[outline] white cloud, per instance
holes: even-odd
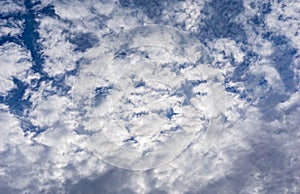
[[[173,26],[176,25],[184,25],[183,30],[191,32],[196,32],[199,28],[201,19],[205,18],[204,17],[201,13],[201,11],[205,3],[205,1],[199,1],[190,0],[186,1],[179,1],[175,3],[170,3],[166,5],[162,12],[163,16],[162,15],[163,22]]]
[[[23,6],[23,2],[10,0],[8,1],[2,1],[0,2],[1,12],[3,14],[7,14],[19,12],[24,12],[25,10]]]
[[[1,125],[1,131],[0,129],[1,135],[0,134],[1,142],[0,152],[5,152],[9,147],[8,143],[9,144],[15,144],[15,145],[20,143],[22,142],[19,142],[20,135],[22,137],[23,134],[21,129],[19,125],[20,125],[19,121],[14,116],[9,113],[9,110],[7,106],[3,105],[1,105],[1,113],[0,111],[1,117],[1,123],[5,123],[7,125]]]
[[[0,46],[0,55],[1,59],[0,64],[0,93],[5,94],[10,90],[15,87],[14,83],[13,82],[13,77],[15,77],[21,80],[28,79],[26,78],[29,72],[29,70],[31,66],[31,58],[28,51],[27,51],[19,45],[18,45],[14,43],[7,43],[5,44]]]
[[[42,127],[42,128],[51,126],[58,122],[60,122],[63,117],[67,115],[63,115],[66,110],[66,108],[70,102],[66,97],[52,96],[51,96],[39,99],[35,99],[34,106],[33,110],[30,113],[30,118],[34,125]]]
[[[39,32],[41,36],[43,41],[41,43],[43,46],[43,52],[45,56],[45,60],[44,69],[50,76],[62,75],[68,71],[73,70],[76,66],[76,61],[81,57],[79,53],[73,53],[74,46],[66,40],[68,34],[62,32],[68,28],[68,24],[52,18],[48,17],[44,17],[41,21],[41,23],[39,28]]]
[[[55,6],[55,10],[60,17],[72,20],[81,19],[88,17],[89,17],[91,13],[89,9],[90,9],[92,5],[91,6],[92,1],[87,1],[83,2],[79,1],[73,1],[72,3],[68,2],[63,2],[56,2]]]
[[[31,176],[35,172],[40,171],[41,167],[38,163],[42,162],[41,160],[41,156],[45,150],[42,146],[33,143],[23,132],[20,125],[20,121],[13,115],[9,113],[8,107],[2,105],[0,111],[1,117],[0,136],[1,140],[0,147],[1,163],[0,161],[1,166],[7,166],[3,169],[5,173],[5,177],[1,176],[8,186],[9,186],[13,189],[22,190],[27,190],[32,184],[32,180],[35,178]]]
[[[21,128],[22,120],[9,113],[9,107],[1,105],[0,118],[1,122],[0,131],[0,178],[10,187],[16,189],[15,193],[39,193],[47,191],[65,193],[79,186],[78,192],[89,183],[98,183],[89,189],[101,188],[120,192],[127,188],[139,193],[154,193],[160,191],[179,193],[189,192],[206,193],[229,191],[240,191],[246,193],[265,193],[267,186],[274,183],[270,179],[287,175],[295,181],[282,186],[288,190],[298,193],[299,175],[289,172],[299,172],[298,136],[299,116],[299,93],[293,94],[289,101],[277,105],[277,110],[286,112],[283,119],[267,123],[262,122],[259,107],[255,108],[234,94],[224,94],[223,78],[220,74],[231,75],[235,68],[228,58],[232,56],[239,64],[245,55],[241,45],[225,38],[209,42],[215,61],[224,64],[219,67],[209,66],[187,67],[181,70],[184,76],[176,76],[172,69],[171,61],[188,62],[183,56],[188,55],[190,60],[197,61],[202,52],[200,48],[191,46],[194,40],[188,40],[184,48],[185,52],[181,53],[179,44],[175,44],[177,35],[171,29],[164,34],[153,31],[148,39],[140,35],[146,31],[141,30],[128,35],[119,37],[119,41],[113,41],[114,37],[106,39],[102,37],[111,32],[117,33],[151,21],[139,10],[122,9],[113,2],[62,2],[54,1],[54,8],[60,18],[41,17],[37,19],[40,23],[39,31],[45,59],[44,69],[50,76],[59,77],[66,76],[63,83],[71,87],[76,78],[75,86],[65,96],[53,86],[53,81],[42,81],[37,90],[27,89],[25,95],[32,103],[32,108],[28,110],[27,119],[36,126],[47,129],[34,138],[30,132],[26,137]],[[148,102],[154,104],[150,108],[156,109],[168,107],[163,102],[167,99],[176,105],[176,101],[183,101],[184,95],[170,98],[166,95],[157,96],[156,87],[135,89],[130,86],[130,79],[126,79],[132,72],[141,76],[149,76],[156,72],[156,79],[168,83],[165,88],[174,91],[186,80],[207,80],[207,83],[191,88],[190,105],[184,108],[184,125],[192,132],[195,126],[206,125],[207,120],[197,122],[194,118],[199,113],[209,115],[210,104],[209,99],[213,97],[215,110],[209,116],[223,120],[219,113],[223,113],[226,120],[224,126],[207,137],[208,143],[203,142],[205,137],[200,128],[190,146],[180,155],[169,163],[153,170],[142,172],[119,170],[106,164],[94,155],[92,147],[87,147],[84,138],[88,138],[88,133],[97,131],[102,124],[113,137],[116,133],[113,127],[118,126],[113,119],[109,120],[106,115],[111,109],[110,103],[100,103],[97,116],[93,110],[94,90],[96,86],[108,86],[123,75],[123,79],[119,86],[141,93],[147,92],[148,99],[127,93],[132,101],[139,103]],[[0,52],[1,84],[0,92],[4,94],[14,86],[11,80],[12,75],[26,82],[41,76],[30,72],[31,60],[29,52],[18,45],[10,43],[1,46]],[[202,16],[201,12],[204,2],[180,1],[162,10],[164,23],[172,24],[185,23],[185,30],[195,32]],[[251,66],[248,72],[266,77],[269,84],[281,91],[283,86],[277,71],[269,65],[268,57],[272,52],[271,43],[263,40],[249,28],[248,37],[250,42],[256,42],[248,45],[263,57],[260,62]],[[154,47],[143,49],[139,47],[138,51],[148,51],[149,59],[156,61],[157,68],[163,63],[170,62],[165,69],[152,68],[153,63],[147,63],[137,56],[118,61],[103,72],[105,63],[124,42],[130,47],[142,44],[167,44],[169,48]],[[100,43],[89,48],[86,54],[74,51],[75,46],[67,40],[75,34],[82,33],[90,32],[100,39]],[[73,70],[81,57],[88,61],[82,61],[77,77],[66,75],[67,71]],[[161,150],[159,154],[170,156],[178,147],[174,147],[174,141],[166,148]],[[20,33],[21,23],[12,28],[1,28],[1,33],[6,34],[11,32]],[[102,151],[108,151],[112,146],[103,140],[93,145],[101,146]],[[155,142],[150,145],[147,138],[140,138],[141,144],[149,149],[156,146]],[[140,68],[122,69],[122,63],[141,64]],[[272,156],[272,146],[278,146],[277,154],[284,158],[284,162]],[[139,158],[134,153],[113,151],[126,159],[132,156]],[[122,145],[125,137],[131,137],[126,133],[120,132],[120,136],[115,139]],[[249,6],[244,19],[257,14]],[[229,83],[242,90],[246,89],[244,83]],[[148,157],[148,163],[156,164],[159,157]],[[194,93],[208,92],[208,97],[195,97]],[[260,87],[254,91],[254,97],[258,97],[263,91]],[[74,132],[81,126],[86,133],[79,135]],[[124,106],[118,117],[124,116],[128,108]],[[260,166],[265,164],[274,171],[265,171]],[[174,132],[170,132],[158,140],[164,141]],[[131,107],[133,111],[145,111],[139,107]],[[149,123],[159,120],[167,121],[158,116]],[[287,10],[294,13],[296,9],[288,6]],[[212,138],[215,133],[219,134],[218,141]],[[288,37],[292,37],[291,32],[283,31]],[[207,144],[212,147],[209,151],[205,150]],[[287,22],[278,26],[293,25]],[[165,84],[155,84],[163,89]],[[120,89],[119,95],[113,97],[121,97],[123,93]],[[273,17],[278,13],[272,12],[269,17]],[[271,26],[272,22],[267,19],[267,25]],[[179,132],[178,139],[185,137]],[[10,10],[9,6],[5,4],[5,10]],[[174,112],[179,112],[180,108],[176,107]],[[96,62],[102,58],[101,64]],[[164,126],[172,127],[172,123]],[[105,56],[99,56],[102,52]],[[115,158],[114,162],[120,162]],[[265,179],[260,177],[266,175]]]
[[[212,116],[217,119],[224,109],[224,98],[216,99],[215,97],[224,91],[220,86],[215,86],[215,80],[223,82],[219,72],[202,64],[198,65],[198,69],[189,64],[191,59],[194,63],[199,59],[198,52],[205,59],[207,54],[196,41],[188,40],[185,36],[174,30],[159,26],[149,26],[142,29],[138,28],[119,37],[118,41],[114,41],[114,36],[102,40],[102,47],[112,54],[118,51],[118,46],[127,43],[130,49],[124,50],[126,57],[121,57],[109,60],[106,54],[103,60],[101,53],[99,58],[91,64],[83,65],[80,70],[73,89],[74,96],[73,101],[79,109],[87,111],[83,117],[83,125],[88,131],[100,133],[93,136],[87,142],[93,151],[97,151],[100,156],[108,159],[111,164],[127,168],[131,168],[125,161],[136,163],[137,168],[148,168],[141,165],[158,165],[162,159],[169,160],[180,152],[178,140],[181,136],[181,146],[185,146],[193,131],[203,130],[205,122],[200,122],[201,118]],[[109,97],[105,97],[99,106],[93,108],[93,95],[96,87],[110,86],[112,84],[112,96],[114,101],[112,105]],[[203,102],[200,106],[193,92],[208,93],[209,97],[202,97],[208,100],[214,95],[215,111],[211,114],[207,112],[211,109],[211,103]],[[171,124],[167,124],[166,111],[170,102],[179,103],[174,109],[179,115],[181,111],[183,116],[174,117]],[[155,138],[166,143],[169,149],[173,149],[176,141],[178,149],[166,154],[164,149],[159,150],[158,154],[152,154],[153,146],[157,146]],[[141,123],[139,118],[131,117],[132,111],[137,113],[141,110],[152,115],[147,122]],[[200,78],[208,81],[201,84],[211,87],[211,91],[205,87],[194,90],[192,84],[187,80],[196,81]],[[162,135],[154,135],[158,126],[168,127],[162,131],[169,131]],[[139,141],[134,146],[123,142],[133,136]],[[146,128],[147,133],[151,132],[151,136],[140,136],[139,127]],[[135,88],[131,86],[139,80],[145,80],[145,86]],[[93,48],[87,56],[95,60],[94,53],[99,53],[98,48]],[[132,147],[134,153],[126,155],[122,149],[127,146]],[[174,70],[176,64],[181,65],[188,64],[181,70]],[[144,102],[151,108],[141,109],[135,105],[144,106]],[[109,140],[117,143],[121,148],[109,144]],[[123,104],[127,97],[131,104]],[[128,133],[123,130],[126,126],[130,128]],[[100,62],[107,67],[98,68]],[[178,132],[171,132],[178,126]],[[176,37],[181,37],[181,42],[177,41]],[[162,90],[166,92],[166,96],[162,94]],[[180,44],[190,44],[187,47]],[[143,159],[143,153],[148,153]],[[176,48],[181,45],[182,50]],[[106,139],[102,132],[109,138]],[[122,151],[122,155],[116,155]],[[123,157],[123,161],[117,157]],[[144,162],[146,157],[148,164]],[[173,95],[172,99],[167,96]],[[142,35],[144,32],[148,37]],[[161,158],[164,153],[166,157]],[[109,64],[104,61],[111,61]],[[103,154],[110,154],[104,157]],[[203,63],[208,63],[204,59]],[[139,95],[143,95],[140,99]]]
[[[0,150],[1,162],[0,160],[1,172],[0,177],[10,189],[15,191],[15,193],[32,192],[40,193],[44,190],[49,191],[54,188],[57,191],[67,192],[63,186],[64,182],[68,179],[74,181],[78,180],[82,177],[87,177],[95,173],[102,174],[107,170],[107,166],[92,154],[87,152],[79,137],[73,132],[74,124],[70,121],[69,114],[65,112],[61,117],[59,122],[55,115],[59,108],[64,108],[56,106],[63,100],[51,96],[48,100],[56,103],[48,106],[42,103],[39,104],[33,113],[36,113],[41,117],[44,111],[43,108],[48,108],[48,111],[53,113],[48,115],[50,119],[40,119],[40,123],[36,122],[35,125],[47,125],[47,131],[34,138],[30,134],[26,136],[23,132],[21,126],[21,121],[9,112],[8,106],[1,105],[0,116],[1,123],[0,130]],[[40,110],[40,115],[36,112]]]

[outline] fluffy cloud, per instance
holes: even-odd
[[[130,1],[98,1],[93,0],[84,2],[56,1],[45,1],[34,6],[33,11],[38,12],[35,19],[40,23],[37,30],[41,38],[37,42],[41,45],[44,74],[31,73],[32,62],[30,52],[17,43],[5,43],[0,46],[0,77],[1,81],[0,88],[1,97],[6,95],[14,86],[13,77],[29,84],[22,98],[27,98],[31,105],[25,110],[23,115],[14,115],[9,106],[4,103],[0,104],[0,192],[9,193],[185,193],[299,193],[299,166],[300,157],[297,149],[299,145],[299,93],[290,90],[285,94],[287,83],[293,79],[294,89],[298,89],[297,51],[290,59],[294,61],[290,68],[294,75],[292,79],[283,74],[276,65],[272,65],[278,49],[272,39],[263,36],[263,32],[270,31],[274,34],[287,36],[290,47],[299,48],[297,41],[297,3],[293,2],[265,4],[243,1],[244,12],[224,16],[225,27],[234,26],[238,23],[243,23],[243,33],[238,33],[237,37],[214,31],[212,35],[205,34],[203,26],[208,16],[202,13],[209,11],[220,11],[209,3],[194,1],[163,2],[150,1],[153,9],[147,9],[146,4]],[[99,131],[99,126],[106,126],[106,135],[114,137],[116,142],[123,146],[139,140],[152,151],[148,140],[136,139],[125,133],[118,136],[111,130],[117,126],[114,119],[107,119],[107,114],[112,114],[108,96],[112,89],[116,89],[113,97],[119,105],[127,98],[135,104],[154,103],[150,108],[144,109],[128,105],[117,114],[118,119],[124,119],[122,124],[126,124],[131,115],[125,111],[132,110],[142,117],[142,113],[152,111],[156,117],[148,117],[152,128],[157,120],[167,123],[170,118],[176,123],[180,108],[175,106],[177,101],[189,104],[184,107],[185,127],[189,126],[192,131],[196,124],[207,125],[207,120],[197,114],[208,116],[215,121],[208,130],[207,137],[199,129],[189,145],[180,155],[162,166],[146,171],[135,171],[118,168],[104,162],[110,161],[119,162],[119,157],[102,161],[96,151],[100,149],[104,151],[111,149],[114,157],[118,154],[126,159],[131,156],[129,152],[114,152],[106,140],[88,137]],[[184,30],[196,37],[188,39],[169,30],[151,31],[151,25],[145,28],[141,27],[126,34],[126,30],[149,23],[167,24]],[[0,36],[10,35],[16,37],[22,32],[24,23],[8,20],[1,20]],[[22,3],[2,3],[0,5],[4,15],[26,11]],[[139,77],[151,77],[151,72],[167,83],[153,83],[149,86]],[[212,54],[212,58],[198,58],[207,52],[197,45],[197,39],[204,40]],[[49,4],[53,5],[56,15],[46,17],[39,11]],[[25,120],[29,126],[34,126],[45,131],[37,134],[23,131]],[[171,143],[169,148],[160,150],[162,155],[168,155],[178,148]],[[164,124],[173,130],[165,130],[166,137],[176,134],[176,126]],[[104,140],[93,144],[101,146],[92,149],[87,140]],[[139,64],[138,68],[122,68],[125,63]],[[157,96],[162,91],[175,92],[171,99],[167,95]],[[174,105],[172,110],[156,98]],[[210,99],[214,100],[213,109],[209,116]],[[148,99],[138,96],[147,92]],[[194,118],[195,114],[200,118],[197,124]],[[149,163],[158,161],[146,157]],[[128,166],[125,159],[120,167]],[[106,62],[115,57],[110,65]],[[198,63],[196,67],[188,60]],[[160,108],[165,110],[165,114],[159,112]],[[221,23],[210,19],[213,24]],[[136,122],[131,127],[139,127]],[[179,133],[178,138],[185,138]],[[141,44],[149,45],[143,48]],[[203,99],[202,105],[198,100]]]
[[[0,46],[0,55],[1,59],[0,66],[0,76],[1,81],[0,88],[0,93],[5,94],[10,90],[15,87],[14,83],[13,82],[13,77],[23,80],[25,80],[29,78],[27,77],[30,73],[31,61],[31,57],[29,56],[29,52],[23,48],[21,46],[14,43],[7,43],[5,44]]]

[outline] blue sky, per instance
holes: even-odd
[[[66,0],[24,1],[0,1],[0,122],[0,193],[205,193],[299,193],[299,108],[300,103],[299,88],[299,16],[300,3],[295,0],[282,1],[226,0],[180,0],[164,1],[120,0],[108,1],[104,0],[70,1]],[[144,171],[136,171],[135,166],[143,167]]]

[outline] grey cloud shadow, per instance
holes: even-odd
[[[91,178],[86,178],[82,179],[75,183],[70,182],[72,181],[66,181],[65,185],[67,192],[67,193],[74,194],[122,194],[135,194],[135,192],[130,189],[130,185],[132,174],[133,171],[123,169],[119,169],[115,168],[110,170],[101,175],[95,176]]]
[[[243,155],[233,163],[232,172],[219,179],[213,181],[201,189],[188,192],[186,194],[200,193],[205,194],[216,193],[220,194],[235,193],[244,193],[244,194],[253,192],[249,188],[253,189],[253,187],[257,186],[257,188],[261,187],[260,193],[284,193],[286,189],[290,189],[297,184],[297,173],[299,173],[299,167],[291,165],[289,161],[289,157],[282,148],[283,142],[277,141],[267,137],[263,138],[253,137],[257,140],[251,140],[252,149],[247,154]]]

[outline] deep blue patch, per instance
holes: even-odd
[[[264,21],[262,17],[257,15],[255,15],[251,20],[255,25],[259,25],[263,23]]]
[[[138,142],[134,136],[131,136],[131,137],[123,141],[123,142],[134,143],[138,143]]]
[[[264,77],[261,77],[259,81],[259,85],[262,86],[266,85],[268,82]]]
[[[123,52],[117,53],[115,54],[115,58],[119,58],[124,59],[127,55],[128,53],[125,51],[121,51]]]
[[[16,86],[16,87],[9,91],[7,96],[5,96],[2,103],[3,103],[9,106],[10,112],[16,115],[21,116],[23,115],[23,112],[25,108],[29,108],[31,106],[31,102],[27,99],[22,99],[26,89],[29,86],[20,80],[16,78],[13,78],[13,81]]]
[[[22,130],[26,133],[28,132],[33,133],[33,137],[35,137],[39,135],[41,133],[45,131],[46,131],[47,128],[42,128],[38,126],[33,125],[28,119],[22,119],[21,126]]]
[[[265,18],[267,14],[271,13],[272,9],[271,7],[271,3],[269,2],[263,3],[265,2],[257,2],[256,4],[252,2],[250,5],[253,9],[257,7],[258,7],[259,11],[259,13],[254,16],[251,20],[252,21],[254,25],[253,24],[254,29],[256,26],[264,25],[262,26],[266,25],[264,24]]]
[[[0,37],[0,45],[2,45],[6,43],[7,42],[12,42],[17,44],[22,45],[22,42],[16,37],[9,35],[5,36]]]
[[[232,86],[227,86],[229,87],[225,87],[225,90],[228,92],[232,93],[239,94],[240,92],[237,88]]]
[[[99,41],[99,40],[94,34],[90,33],[76,33],[74,37],[70,37],[69,40],[72,44],[76,45],[76,48],[73,50],[76,51],[84,52],[88,49],[91,48],[100,42]]]
[[[144,80],[142,80],[135,82],[134,85],[135,88],[141,87],[145,86],[145,84]]]
[[[244,100],[245,98],[248,102],[250,101],[246,99],[247,97],[247,93],[244,91],[242,91],[239,96],[239,100],[240,99]],[[249,98],[248,97],[248,99],[249,99]]]
[[[49,5],[45,7],[40,10],[39,13],[40,13],[44,15],[48,15],[46,16],[52,17],[56,16],[55,10],[53,5]]]
[[[44,60],[44,59],[42,55],[42,48],[40,44],[38,42],[39,37],[39,33],[36,30],[39,24],[39,23],[35,21],[35,12],[33,9],[34,6],[39,3],[40,2],[38,2],[34,4],[29,0],[25,0],[24,4],[27,10],[26,15],[23,16],[25,20],[25,27],[21,37],[24,42],[24,44],[29,51],[30,51],[33,61],[32,70],[36,73],[44,74],[42,64],[43,66]]]
[[[233,21],[238,15],[244,11],[243,1],[237,0],[213,0],[210,2],[206,2],[201,12],[208,17],[202,21],[204,25],[200,27],[199,37],[202,41],[207,39],[212,40],[216,38],[230,38],[239,42],[243,42],[247,41],[245,32],[243,29],[243,25]]]
[[[274,33],[272,32],[264,32],[266,33],[262,33],[262,38],[263,38],[271,42],[273,46],[277,46],[286,45],[290,42],[289,41],[285,36],[281,35],[274,35]]]
[[[271,13],[272,9],[271,7],[271,3],[269,2],[265,3],[263,3],[260,7],[261,12],[262,14],[266,14]]]
[[[167,112],[166,117],[171,120],[173,116],[178,114],[179,113],[175,113],[173,108],[171,107],[170,106],[167,110]]]

